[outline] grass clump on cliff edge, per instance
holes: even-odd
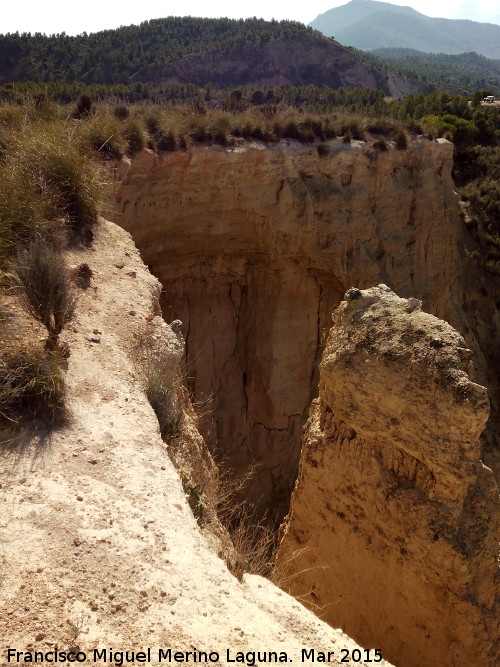
[[[72,237],[81,238],[95,225],[100,202],[101,184],[99,168],[85,149],[74,123],[46,118],[45,112],[41,116],[31,102],[22,106],[6,105],[0,108],[0,129],[3,148],[0,163],[0,254],[5,257],[15,251],[16,245],[35,233],[46,234],[56,220],[62,221]]]
[[[66,419],[64,375],[61,366],[63,355],[57,341],[59,333],[72,316],[75,304],[62,251],[69,242],[90,240],[97,219],[101,188],[100,168],[90,155],[79,132],[78,120],[58,118],[63,111],[43,96],[0,106],[0,265],[2,281],[0,292],[1,311],[10,311],[9,321],[1,321],[0,370],[0,433],[3,444],[15,442],[24,425],[34,422],[49,425],[61,424]],[[45,351],[38,344],[39,327],[33,320],[39,320],[47,328],[48,338]],[[15,308],[22,304],[27,312],[22,314]]]
[[[270,144],[283,140],[294,140],[304,144],[327,141],[336,137],[344,137],[344,141],[356,140],[369,141],[371,135],[382,135],[396,140],[402,128],[402,122],[387,118],[371,117],[367,114],[340,109],[319,113],[288,105],[264,104],[236,110],[223,103],[227,92],[218,91],[209,102],[199,99],[188,103],[178,100],[168,105],[138,103],[128,105],[96,104],[94,114],[80,118],[80,132],[89,146],[105,157],[115,158],[134,153],[146,148],[161,151],[183,150],[192,145],[206,144],[232,146],[244,141],[261,141]]]
[[[10,351],[0,356],[0,443],[13,441],[12,434],[28,421],[37,420],[49,425],[60,425],[66,421],[67,415],[65,404],[65,385],[58,354],[52,351],[43,351],[30,346],[26,348]]]

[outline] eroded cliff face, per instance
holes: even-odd
[[[412,667],[498,664],[499,634],[498,538],[500,511],[497,488],[491,470],[482,464],[478,439],[488,417],[487,390],[472,380],[471,352],[462,337],[448,324],[422,312],[416,299],[401,299],[383,285],[367,290],[350,289],[333,316],[333,323],[321,364],[319,398],[314,401],[304,433],[300,470],[277,558],[277,566],[290,575],[289,590],[323,610],[325,620],[341,627],[363,645],[379,642],[385,656],[398,665]]]
[[[214,466],[188,413],[184,415],[175,445],[162,442],[156,416],[146,397],[144,373],[137,367],[137,349],[146,331],[160,341],[169,365],[177,363],[181,346],[175,333],[157,316],[160,285],[146,270],[128,233],[103,220],[96,228],[92,249],[76,248],[64,254],[70,266],[87,262],[93,274],[89,288],[80,291],[74,318],[61,335],[68,352],[66,379],[70,423],[49,435],[42,430],[27,443],[18,442],[0,456],[0,661],[2,665],[65,661],[61,654],[78,652],[80,664],[137,664],[147,659],[144,653],[150,648],[150,665],[166,665],[166,651],[190,652],[192,662],[194,650],[219,653],[218,666],[234,666],[237,653],[259,651],[286,651],[290,660],[299,664],[303,648],[335,652],[333,664],[340,665],[343,648],[350,654],[360,648],[340,631],[332,629],[292,598],[261,577],[245,574],[239,580],[228,571],[225,563],[210,549],[190,509],[178,473],[171,460],[196,483],[209,481]]]
[[[451,177],[452,145],[443,139],[433,142],[421,137],[413,141],[408,150],[378,153],[361,142],[329,141],[329,155],[320,158],[316,147],[286,141],[271,147],[248,143],[231,148],[193,146],[189,151],[158,156],[146,151],[115,169],[113,188],[115,220],[132,234],[147,264],[164,285],[162,305],[166,320],[181,319],[191,365],[190,386],[195,398],[211,397],[215,421],[213,441],[222,452],[227,465],[239,474],[253,462],[259,465],[252,499],[281,518],[286,512],[297,471],[301,431],[311,400],[317,393],[317,372],[324,332],[330,328],[330,317],[348,286],[368,287],[384,281],[404,296],[415,296],[423,300],[427,309],[467,333],[469,327],[461,306],[459,246],[460,222]],[[471,333],[467,344],[476,345]]]

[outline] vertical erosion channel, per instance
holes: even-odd
[[[191,245],[157,275],[164,286],[162,305],[167,320],[178,318],[183,321],[187,347],[190,389],[195,399],[212,405],[214,434],[204,433],[229,468],[241,477],[252,465],[256,466],[252,483],[247,490],[251,501],[272,519],[281,519],[287,511],[298,464],[301,432],[317,384],[316,371],[320,354],[321,329],[328,326],[329,315],[342,296],[342,288],[330,280],[325,283],[311,270],[299,267],[294,261],[261,256],[249,258],[239,255],[202,257],[191,265],[189,255],[196,250]]]
[[[291,142],[269,147],[248,144],[234,149],[193,145],[188,151],[160,155],[145,151],[113,168],[114,219],[131,233],[145,261],[164,286],[162,305],[165,320],[182,319],[188,354],[190,390],[195,401],[209,401],[212,410],[211,431],[207,439],[228,468],[240,476],[256,465],[249,498],[272,520],[281,520],[288,510],[299,459],[301,431],[317,388],[317,373],[322,339],[331,326],[331,315],[347,288],[387,283],[401,295],[422,298],[427,309],[460,325],[460,312],[454,307],[453,290],[456,282],[458,213],[451,182],[452,144],[420,140],[405,151],[371,152],[364,146],[331,140],[327,157],[318,155],[317,148]]]

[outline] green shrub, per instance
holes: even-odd
[[[485,269],[489,272],[497,276],[500,276],[500,261],[491,260],[487,260],[485,264]]]
[[[161,132],[157,138],[156,144],[158,150],[167,151],[175,151],[177,146],[175,135],[171,130],[166,132]]]
[[[199,484],[194,484],[185,477],[181,475],[181,480],[184,492],[192,512],[199,526],[204,527],[208,520],[207,513],[202,499],[203,491],[203,485]]]
[[[79,134],[83,143],[95,151],[106,157],[113,158],[120,158],[127,152],[128,146],[127,142],[122,133],[122,123],[112,114],[100,109],[94,116],[81,122],[79,128]]]
[[[329,155],[330,149],[329,145],[327,144],[319,144],[317,147],[317,151],[319,156],[321,157],[325,157]]]
[[[122,134],[128,144],[129,153],[135,153],[145,148],[149,138],[145,128],[141,120],[137,118],[129,118],[122,130]]]
[[[127,120],[129,117],[129,110],[127,106],[122,104],[120,105],[116,105],[113,110],[113,114],[118,120],[123,121]]]
[[[28,246],[18,252],[15,262],[15,274],[17,282],[22,291],[23,299],[29,312],[46,326],[49,336],[47,345],[51,350],[55,347],[58,337],[64,326],[73,316],[75,305],[75,299],[71,289],[68,274],[61,254],[38,236],[30,242]]]
[[[395,137],[395,145],[397,149],[402,150],[407,149],[408,147],[408,136],[406,132],[402,129],[400,129],[396,132]]]

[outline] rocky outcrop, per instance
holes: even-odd
[[[73,418],[65,428],[2,453],[0,461],[0,663],[68,662],[63,653],[82,664],[170,664],[167,651],[190,653],[189,660],[207,664],[208,659],[193,657],[193,650],[212,653],[210,661],[219,665],[233,664],[243,656],[247,665],[278,661],[259,657],[252,652],[286,652],[288,658],[299,664],[303,649],[334,652],[333,665],[360,648],[340,631],[332,629],[261,576],[246,575],[237,580],[207,544],[193,516],[171,457],[186,462],[188,450],[194,460],[189,474],[201,474],[205,448],[191,421],[168,447],[160,437],[157,419],[145,396],[143,377],[137,367],[137,347],[142,345],[144,332],[151,326],[153,338],[161,338],[170,362],[175,363],[179,348],[176,334],[157,318],[159,285],[144,267],[128,233],[104,221],[97,228],[92,250],[76,249],[67,255],[69,263],[87,262],[92,272],[91,285],[80,293],[74,319],[62,335],[68,353],[67,400]]]
[[[384,285],[366,290],[349,289],[333,316],[333,323],[321,363],[319,398],[314,401],[304,433],[299,473],[277,558],[277,568],[290,575],[289,590],[323,611],[325,620],[344,629],[365,646],[378,641],[386,658],[406,667],[477,665],[492,667],[498,663],[499,632],[498,539],[500,524],[498,492],[491,470],[482,464],[478,439],[486,423],[489,409],[486,389],[473,381],[472,354],[459,334],[448,324],[421,311],[420,300],[399,298]]]
[[[359,86],[371,89],[382,89],[390,95],[399,96],[404,89],[406,94],[424,92],[425,86],[416,80],[391,70],[386,71],[375,65],[364,62],[351,51],[335,41],[316,33],[286,40],[273,40],[266,44],[221,51],[215,51],[189,54],[161,65],[155,64],[141,68],[132,78],[137,81],[146,81],[155,85],[160,85],[170,82],[195,84],[201,86],[208,84],[216,84],[222,87],[234,86],[301,85],[327,85],[335,89],[341,86]]]
[[[167,322],[178,317],[183,323],[190,366],[189,381],[192,394],[199,399],[211,398],[214,420],[203,431],[222,452],[228,466],[240,474],[252,463],[259,464],[251,499],[281,516],[286,514],[298,464],[300,435],[312,398],[317,394],[317,369],[332,310],[339,304],[346,289],[354,284],[364,288],[383,281],[403,295],[421,298],[432,313],[446,319],[466,335],[484,377],[484,361],[462,307],[460,246],[461,224],[451,176],[453,145],[446,141],[417,138],[404,150],[375,151],[362,142],[329,141],[329,155],[320,158],[315,145],[304,146],[292,141],[267,147],[260,143],[238,145],[230,148],[194,146],[185,152],[157,155],[146,151],[116,167],[113,176],[114,219],[132,234],[145,260],[164,287],[162,306]]]

